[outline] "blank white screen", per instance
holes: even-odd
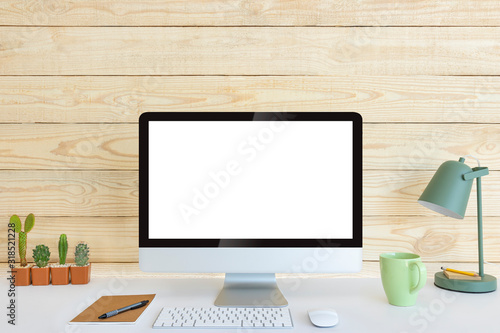
[[[304,121],[280,122],[258,121],[154,121],[149,123],[149,237],[173,239],[313,239],[352,238],[352,153],[352,123],[348,121]]]

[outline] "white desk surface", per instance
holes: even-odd
[[[428,332],[476,332],[498,330],[500,310],[500,291],[486,294],[470,294],[450,292],[435,287],[431,278],[420,292],[416,305],[411,307],[397,307],[388,304],[382,286],[380,279],[325,279],[311,278],[309,279],[278,279],[278,283],[288,301],[295,327],[291,329],[256,329],[255,332],[372,332],[395,332],[399,333]],[[151,327],[162,307],[169,306],[210,306],[222,285],[223,279],[152,279],[93,278],[88,285],[46,286],[17,287],[16,308],[16,326],[8,325],[6,311],[8,283],[4,279],[0,284],[2,299],[1,332],[72,332],[76,333],[95,332],[216,332],[247,332],[255,330],[211,329],[153,330]],[[149,294],[154,292],[157,296],[135,325],[67,325],[68,322],[102,295],[125,294]],[[319,307],[331,307],[337,310],[340,322],[336,327],[323,329],[312,326],[308,319],[307,310]]]

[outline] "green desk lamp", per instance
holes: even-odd
[[[478,160],[478,167],[471,168],[464,163],[465,157],[460,157],[459,161],[446,161],[439,168],[418,200],[421,205],[441,214],[458,219],[463,219],[470,194],[472,186],[473,179],[476,179],[477,189],[477,209],[478,231],[479,273],[481,280],[462,280],[448,279],[442,271],[435,273],[435,285],[445,289],[464,292],[477,293],[482,293],[495,291],[497,284],[495,276],[484,274],[482,219],[481,177],[489,174],[488,167],[481,167]]]

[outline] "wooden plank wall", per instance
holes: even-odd
[[[91,246],[93,263],[136,263],[138,259],[138,138],[137,119],[145,111],[357,111],[364,117],[364,258],[369,268],[375,266],[379,253],[387,251],[414,251],[432,266],[445,262],[468,263],[476,261],[475,203],[472,199],[464,222],[441,217],[415,203],[439,163],[467,154],[475,155],[492,172],[484,179],[485,259],[500,263],[500,4],[497,0],[479,1],[415,1],[363,0],[354,1],[204,0],[152,0],[145,2],[128,0],[24,1],[7,0],[0,2],[0,211],[1,218],[0,261],[6,262],[6,225],[10,214],[26,215],[32,211],[37,217],[35,229],[29,234],[28,251],[41,241],[52,247],[55,259],[58,234],[65,232],[71,242],[86,240]]]

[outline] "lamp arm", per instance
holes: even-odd
[[[484,278],[484,268],[483,245],[483,241],[482,218],[482,208],[481,181],[481,177],[476,178],[477,190],[477,209],[478,231],[478,244],[479,266],[479,275]]]
[[[474,167],[472,172],[469,172],[462,175],[463,179],[467,181],[468,180],[476,179],[477,189],[477,209],[478,231],[478,245],[479,267],[479,275],[484,278],[484,264],[483,247],[482,212],[482,196],[481,181],[481,177],[489,174],[489,171],[487,167]]]
[[[489,174],[489,171],[487,167],[476,167],[472,169],[473,171],[463,174],[463,179],[467,181],[472,179],[481,177]]]

